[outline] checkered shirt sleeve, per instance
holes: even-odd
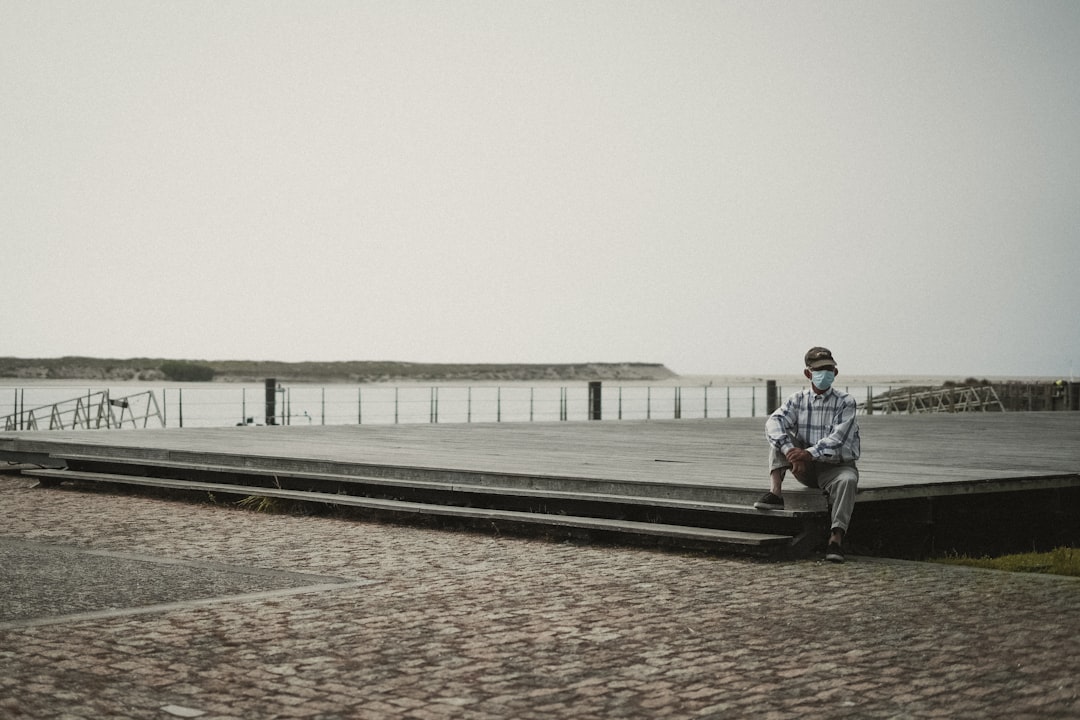
[[[766,420],[766,436],[770,444],[783,454],[795,447],[806,448],[816,460],[835,463],[855,461],[860,457],[861,446],[857,416],[857,404],[852,396],[832,388],[818,396],[811,388],[792,395]]]

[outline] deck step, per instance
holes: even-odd
[[[334,473],[300,472],[284,472],[272,469],[179,461],[138,459],[91,455],[61,455],[57,458],[82,465],[117,465],[136,466],[143,469],[160,468],[166,470],[180,470],[206,473],[240,475],[355,484],[391,488],[402,488],[483,495],[521,496],[526,493],[529,497],[549,500],[603,502],[613,504],[641,505],[681,510],[757,515],[763,512],[753,508],[750,499],[758,494],[747,494],[747,504],[716,502],[652,496],[515,487],[495,484],[482,484]],[[822,510],[792,509],[768,511],[769,516],[793,518],[820,514]],[[89,467],[82,467],[78,469],[99,472]]]
[[[126,473],[125,467],[140,467],[139,474],[158,474],[147,468],[178,469],[188,472],[209,472],[268,477],[272,476],[391,485],[421,489],[472,487],[497,488],[483,491],[527,494],[572,500],[578,492],[582,498],[608,496],[646,499],[643,504],[652,504],[659,498],[671,503],[682,502],[732,506],[732,512],[751,512],[752,504],[764,491],[763,487],[747,488],[725,483],[721,477],[714,483],[681,483],[668,480],[629,480],[598,477],[505,473],[450,467],[420,467],[391,464],[373,464],[289,458],[172,451],[150,453],[140,449],[128,453],[126,448],[107,447],[84,452],[70,450],[53,453],[56,464],[65,462],[74,469],[97,470]],[[788,494],[788,513],[823,513],[827,506],[819,491],[793,489]],[[626,503],[641,502],[630,499]]]
[[[761,548],[790,545],[794,539],[793,535],[728,530],[690,526],[508,510],[475,508],[337,494],[231,484],[70,470],[39,469],[26,471],[22,474],[56,481],[77,480],[123,484],[215,493],[278,498],[403,513],[415,513],[472,519],[534,524],[637,535],[651,535],[723,545]]]

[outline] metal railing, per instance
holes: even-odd
[[[922,390],[893,391],[871,399],[869,407],[875,412],[916,414],[923,413],[990,411],[1003,412],[1005,408],[992,386],[982,387],[951,387]]]
[[[432,386],[410,385],[278,385],[270,408],[264,388],[217,383],[193,384],[120,395],[114,391],[50,385],[0,389],[0,414],[3,430],[94,429],[129,427],[221,427],[237,425],[320,425],[577,421],[600,417],[611,420],[753,417],[764,412],[765,394],[760,386],[706,386],[688,387],[635,385],[604,388],[603,401],[595,404],[587,386],[529,385]]]
[[[25,401],[25,391],[17,395],[15,411],[5,416],[3,422],[5,431],[24,430],[106,429],[111,428],[121,428],[128,424],[133,428],[148,427],[151,419],[156,419],[159,428],[165,426],[154,392],[148,391],[120,397],[111,397],[109,390],[102,390],[74,398],[27,409],[20,407],[20,398]]]
[[[220,383],[194,384],[160,389],[160,396],[152,390],[116,397],[107,390],[88,390],[74,398],[75,387],[30,387],[31,393],[42,397],[34,408],[25,410],[27,389],[15,389],[14,411],[3,417],[3,430],[88,429],[131,427],[221,427],[237,425],[322,425],[455,423],[711,419],[766,416],[772,403],[782,402],[787,393],[773,384],[716,386],[636,385],[603,387],[594,397],[588,384],[560,386],[556,384],[533,386],[522,384],[465,386],[381,385],[279,385],[271,389],[271,403],[264,388]],[[872,386],[860,385],[841,388],[858,399],[860,414],[1004,410],[992,388],[951,388],[929,391],[924,387],[891,387],[877,396]],[[0,388],[0,413],[10,408],[9,395]],[[52,401],[63,392],[69,399]]]
[[[354,386],[350,389],[299,386],[279,386],[275,408],[271,413],[264,410],[263,391],[241,390],[242,424],[267,424],[284,425],[454,423],[573,421],[593,419],[595,407],[585,386]],[[757,416],[764,408],[765,395],[760,387],[619,386],[605,389],[598,414],[603,420],[710,418]],[[190,392],[177,389],[166,394],[168,408],[186,424],[192,420]]]

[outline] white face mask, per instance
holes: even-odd
[[[829,370],[813,370],[811,373],[812,384],[820,390],[826,390],[830,388],[835,378],[835,373]]]

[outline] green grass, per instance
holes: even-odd
[[[990,558],[991,557],[971,558],[966,556],[938,558],[934,562],[956,565],[984,568],[1015,572],[1041,573],[1080,577],[1080,548],[1059,547],[1049,552],[1037,553],[1027,553]]]
[[[262,513],[275,514],[280,514],[286,511],[287,505],[279,499],[270,497],[253,495],[243,498],[235,503],[240,507]]]

